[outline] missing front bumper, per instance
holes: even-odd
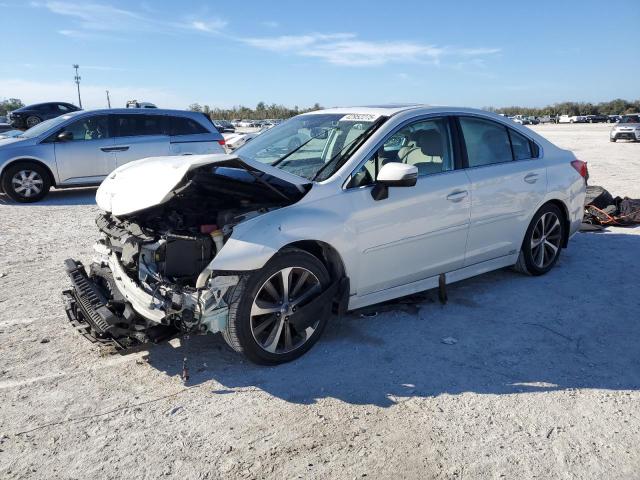
[[[63,291],[63,300],[66,313],[70,322],[75,329],[91,342],[113,347],[117,350],[124,350],[142,344],[151,342],[156,343],[174,337],[179,331],[175,328],[167,325],[151,324],[135,312],[130,305],[122,296],[115,286],[110,270],[106,268],[96,269],[92,277],[88,276],[82,263],[69,258],[65,263],[65,267],[72,284],[72,289]]]

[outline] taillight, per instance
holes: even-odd
[[[588,179],[588,172],[587,163],[583,161],[579,160],[574,160],[570,162],[572,166],[580,175],[582,177],[586,180]]]
[[[221,139],[217,141],[221,146],[224,146],[226,143],[224,139]]]

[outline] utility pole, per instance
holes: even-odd
[[[79,66],[78,64],[73,64],[73,68],[75,69],[75,75],[74,79],[77,86],[78,100],[79,104],[79,108],[82,109],[82,105],[80,91],[80,82],[81,78],[78,74],[78,70]]]
[[[108,108],[111,109],[110,99],[109,95],[109,91],[107,89],[106,91],[106,95],[108,104]]]

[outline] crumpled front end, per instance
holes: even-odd
[[[221,245],[221,233],[215,232],[213,237],[209,234],[179,234],[169,231],[158,232],[146,230],[133,221],[122,221],[106,214],[98,216],[96,222],[103,235],[94,247],[97,256],[88,270],[78,261],[69,259],[64,263],[73,288],[63,291],[66,312],[71,323],[86,337],[93,341],[123,349],[150,342],[156,343],[179,334],[194,333],[221,332],[226,326],[228,307],[225,298],[228,290],[239,282],[239,275],[214,275],[207,267]]]
[[[225,300],[228,290],[237,284],[240,277],[236,275],[217,276],[210,279],[205,287],[200,289],[185,288],[168,282],[149,291],[128,276],[114,253],[109,253],[105,261],[91,263],[88,273],[81,262],[70,259],[65,261],[66,270],[73,287],[62,292],[68,320],[80,333],[93,342],[113,346],[118,350],[130,348],[145,343],[157,343],[185,333],[199,334],[221,332],[226,326],[228,306]]]
[[[72,289],[64,292],[65,307],[71,322],[92,340],[125,348],[141,343],[161,340],[179,333],[200,333],[225,331],[228,313],[227,294],[241,280],[237,272],[217,272],[212,269],[213,261],[230,238],[236,225],[298,201],[309,189],[251,169],[243,163],[221,156],[225,162],[200,163],[191,161],[186,167],[173,160],[161,165],[154,159],[141,160],[133,167],[116,171],[114,177],[99,190],[105,212],[97,217],[96,224],[102,235],[95,247],[97,258],[87,271],[77,260],[67,260],[66,269],[73,285]],[[136,177],[141,184],[154,183],[153,172],[157,166],[163,173],[162,178],[169,177],[153,203],[140,192],[134,192],[152,204],[128,201],[133,195],[132,179]],[[179,171],[173,176],[167,174],[175,168]],[[166,186],[171,184],[170,193],[163,192]]]

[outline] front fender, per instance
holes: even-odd
[[[231,237],[206,269],[211,270],[241,271],[261,269],[270,258],[285,246],[295,242],[308,240],[321,241],[330,245],[337,250],[343,260],[347,274],[351,266],[347,259],[355,256],[350,254],[350,250],[355,248],[354,241],[346,242],[347,237],[353,239],[354,232],[345,223],[339,212],[322,210],[308,206],[292,205],[266,214],[236,226]]]

